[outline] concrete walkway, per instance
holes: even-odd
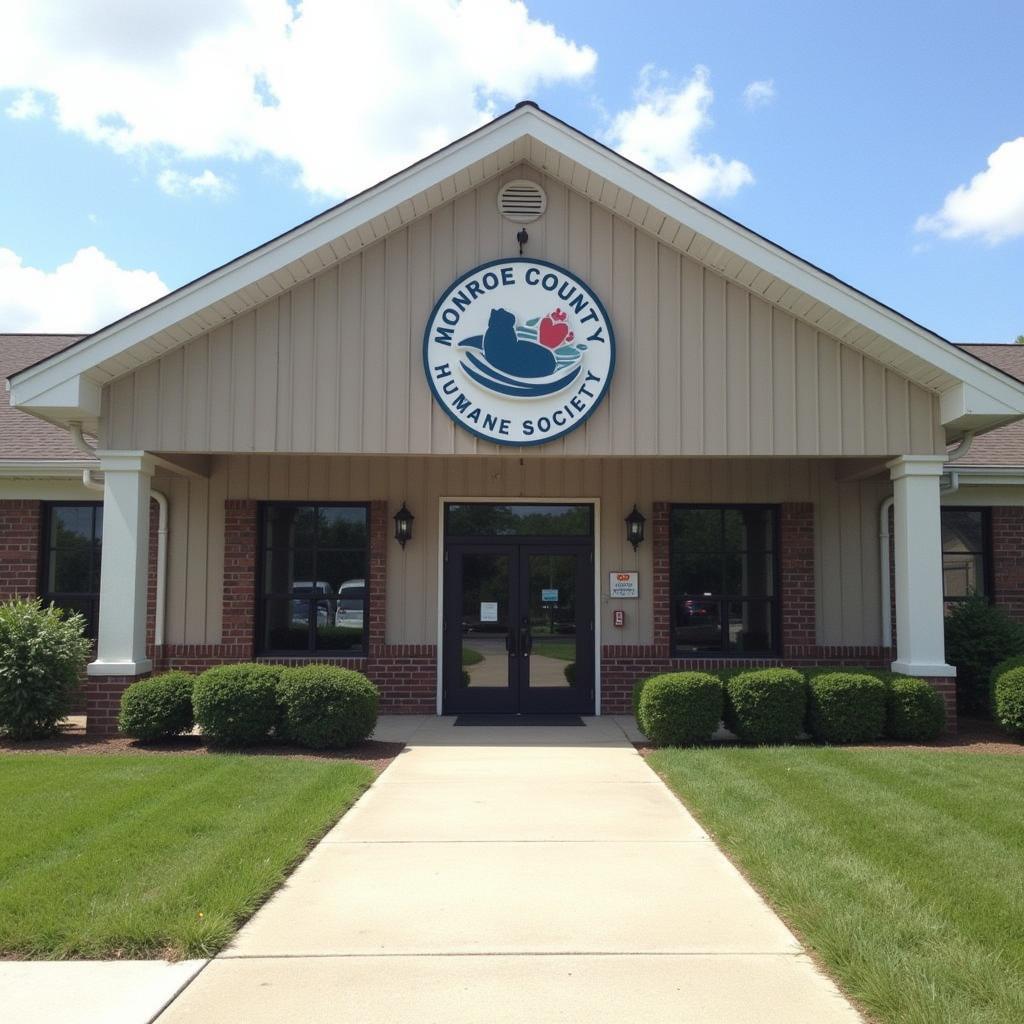
[[[803,953],[791,934],[741,877],[635,751],[616,719],[588,719],[584,728],[454,728],[451,718],[415,721],[407,749],[311,854],[282,889],[159,1017],[160,1024],[216,1020],[220,1023],[355,1022],[359,1024],[549,1022],[715,1024],[853,1024],[861,1019]],[[403,728],[392,720],[381,732]]]

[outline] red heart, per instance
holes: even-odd
[[[566,322],[554,322],[550,316],[545,316],[541,321],[539,333],[540,344],[550,349],[558,348],[565,340],[569,332],[569,328]]]

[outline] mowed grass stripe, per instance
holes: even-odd
[[[345,811],[373,779],[373,770],[353,763],[234,755],[164,757],[20,755],[0,758],[0,942],[0,953],[34,957],[199,956],[219,951],[308,849]]]
[[[655,751],[650,761],[854,997],[885,1024],[1008,1024],[1024,1020],[1024,788],[1019,784],[1024,763],[1014,757],[883,750],[800,748]]]

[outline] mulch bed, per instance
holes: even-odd
[[[315,751],[284,744],[269,744],[237,750],[210,749],[203,737],[196,735],[184,736],[160,743],[142,743],[120,736],[101,738],[86,736],[81,726],[75,725],[63,728],[60,735],[47,739],[16,742],[0,738],[0,754],[47,753],[67,755],[82,754],[189,755],[204,755],[222,753],[287,757],[311,760],[342,760],[365,764],[380,773],[404,750],[404,743],[368,740],[343,750]]]
[[[957,735],[944,735],[935,741],[924,743],[912,743],[884,740],[869,744],[852,745],[843,749],[873,749],[884,748],[900,750],[918,750],[978,754],[991,754],[1024,755],[1024,743],[1012,739],[992,721],[981,719],[959,718]],[[647,742],[639,742],[633,745],[644,756],[657,748]],[[735,741],[723,740],[722,745],[737,745]]]

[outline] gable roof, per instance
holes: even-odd
[[[0,461],[32,461],[43,460],[80,462],[91,458],[72,444],[67,431],[37,418],[4,402],[0,402]],[[0,378],[8,377],[26,367],[63,350],[82,339],[86,335],[0,334]]]
[[[941,418],[951,438],[967,429],[986,430],[1024,415],[1024,384],[678,189],[532,104],[525,103],[384,181],[13,376],[11,402],[60,423],[75,418],[91,426],[99,417],[102,386],[279,294],[505,170],[522,163],[529,164],[772,303],[941,396]]]

